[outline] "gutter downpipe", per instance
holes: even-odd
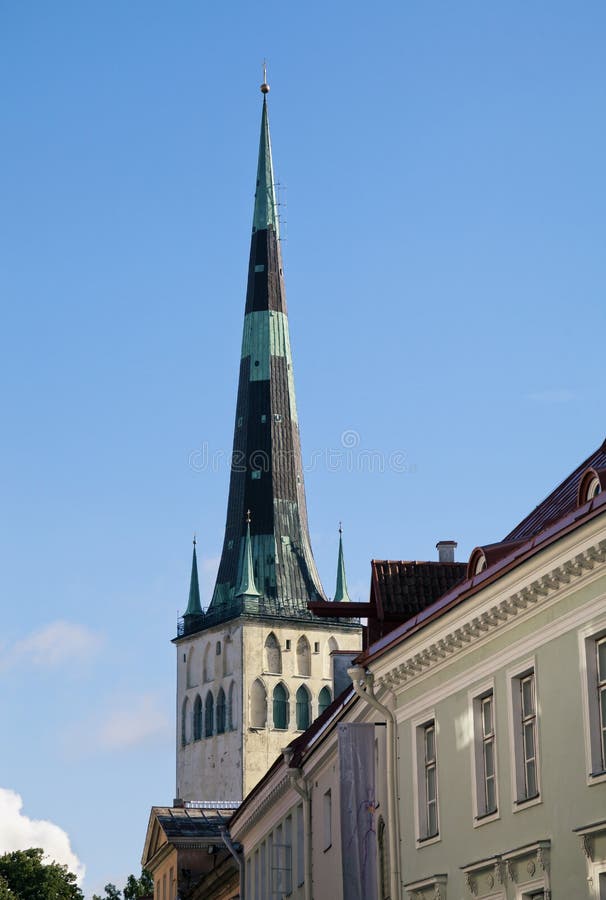
[[[302,769],[291,767],[291,763],[294,753],[291,748],[287,747],[282,751],[289,778],[290,784],[303,800],[304,824],[305,837],[304,848],[304,863],[305,871],[304,894],[305,900],[312,900],[312,840],[311,817],[311,790],[306,780]]]
[[[363,666],[356,666],[347,670],[355,692],[361,700],[384,716],[386,721],[387,765],[386,777],[387,783],[387,808],[390,866],[390,892],[392,900],[401,900],[399,848],[400,844],[398,811],[397,806],[398,788],[397,781],[395,716],[391,710],[380,702],[374,695],[374,675],[366,670]]]
[[[243,854],[239,854],[232,841],[226,826],[220,826],[220,834],[223,842],[232,856],[237,862],[239,869],[240,885],[239,894],[240,900],[246,900],[245,867],[245,863]]]

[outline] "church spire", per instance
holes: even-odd
[[[258,162],[234,436],[225,537],[216,585],[210,607],[213,621],[239,615],[245,584],[255,587],[259,613],[310,616],[306,603],[325,597],[313,557],[309,535],[284,281],[270,137],[267,98],[269,87],[264,75]],[[254,509],[254,519],[247,524],[245,512]]]
[[[256,186],[253,223],[253,232],[257,230],[265,230],[271,225],[279,239],[279,224],[275,188],[267,103],[267,94],[269,90],[269,86],[264,79],[261,89],[263,93],[263,101]]]
[[[337,570],[336,587],[334,599],[335,602],[351,602],[347,586],[344,560],[342,536],[342,526],[339,522],[339,545]]]
[[[202,611],[200,597],[198,574],[196,551],[196,539],[194,535],[193,542],[192,567],[191,571],[189,597],[188,605],[184,616],[202,616]]]

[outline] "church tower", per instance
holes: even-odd
[[[209,609],[204,613],[200,603],[195,540],[188,606],[175,641],[177,649],[177,797],[184,800],[241,800],[262,776],[285,745],[330,703],[333,697],[331,653],[336,650],[355,650],[361,647],[361,629],[356,621],[315,619],[308,609],[308,602],[326,599],[313,557],[308,526],[270,136],[267,99],[269,87],[264,80],[256,186],[225,536],[217,579]],[[338,584],[343,595],[344,569]]]

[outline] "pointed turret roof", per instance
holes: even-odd
[[[257,597],[261,596],[255,584],[254,571],[254,566],[250,533],[250,510],[247,513],[247,527],[244,548],[244,557],[242,565],[242,572],[240,581],[235,597]]]
[[[338,559],[336,583],[336,587],[334,599],[335,602],[351,602],[347,586],[344,560],[342,536],[342,528],[339,524],[339,544]]]
[[[202,615],[199,586],[197,562],[196,549],[196,539],[194,535],[193,544],[192,567],[191,571],[189,597],[188,605],[184,616]]]

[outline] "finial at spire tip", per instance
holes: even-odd
[[[270,87],[267,81],[267,67],[265,59],[263,62],[263,81],[260,87],[261,92],[265,95],[270,91]]]
[[[250,509],[248,509],[246,515],[246,521],[249,526],[251,522],[251,513]]]
[[[197,542],[196,538],[196,534],[194,531],[193,538],[193,543],[194,547],[196,546]]]
[[[340,520],[339,525],[339,534],[341,535],[343,531],[342,527],[342,523]]]

